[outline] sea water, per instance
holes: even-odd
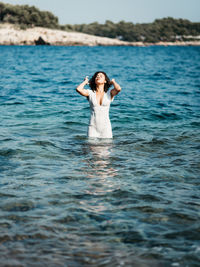
[[[156,266],[199,266],[200,258],[200,76],[200,47],[62,47],[40,46],[34,47],[0,46],[0,250],[1,266]],[[77,94],[75,88],[87,75],[91,78],[94,72],[103,70],[110,78],[114,78],[121,86],[122,90],[115,98],[111,105],[110,116],[113,132],[114,140],[97,140],[90,142],[87,138],[87,129],[90,113],[88,100]]]

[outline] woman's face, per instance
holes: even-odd
[[[98,73],[95,79],[95,84],[105,84],[106,82],[105,75],[102,73]]]

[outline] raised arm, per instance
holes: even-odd
[[[116,79],[112,79],[111,82],[112,85],[114,85],[114,90],[113,88],[110,92],[111,94],[111,98],[112,98],[116,95],[121,91],[121,87],[120,86],[115,80]]]
[[[87,83],[88,85],[89,79],[88,81],[88,76],[86,76],[84,80],[81,84],[77,86],[76,91],[83,96],[88,97],[89,95],[89,93],[87,89],[84,89],[84,87]]]

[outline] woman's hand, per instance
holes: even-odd
[[[113,85],[114,85],[115,81],[115,79],[111,79],[113,80],[110,80],[110,84]]]
[[[87,75],[84,79],[84,83],[87,84],[89,84],[89,79]]]

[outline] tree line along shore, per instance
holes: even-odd
[[[64,25],[60,25],[57,17],[49,11],[41,11],[37,8],[33,6],[23,5],[13,5],[0,2],[0,45],[32,45],[36,44],[63,45],[131,45],[135,46],[158,45],[200,45],[200,23],[182,19],[175,19],[170,17],[161,19],[156,19],[153,23],[134,24],[130,22],[121,21],[117,23],[108,20],[103,24],[96,22],[88,24],[77,24],[73,25],[69,24]]]

